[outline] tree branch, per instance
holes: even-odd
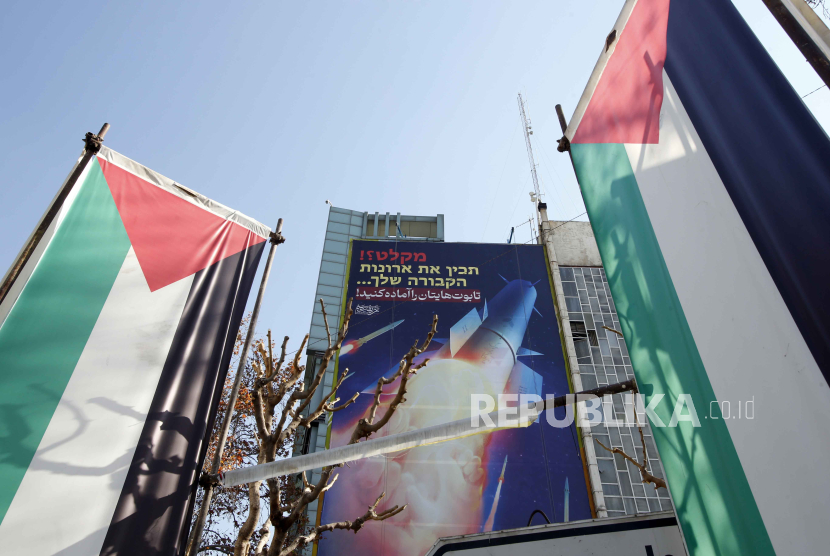
[[[245,521],[239,530],[234,546],[233,556],[248,556],[250,548],[250,542],[259,521],[261,504],[260,495],[261,480],[248,485],[248,496],[249,512]],[[261,453],[259,459],[261,464],[263,458]]]
[[[268,352],[267,359],[269,366],[268,372],[263,377],[261,381],[263,382],[269,382],[275,380],[282,368],[286,355],[287,344],[289,340],[289,336],[285,336],[281,348],[280,359],[276,365],[273,364],[272,343],[270,329],[268,332]],[[263,353],[263,358],[267,358],[264,355]]]
[[[325,326],[325,329],[327,337],[327,343],[329,349],[332,345],[331,339],[331,335],[327,319],[327,314],[325,309],[325,305],[322,298],[320,298],[319,301],[321,308],[322,313]]]
[[[307,391],[293,391],[286,404],[286,409],[283,413],[278,427],[281,440],[291,434],[300,426],[310,427],[310,419],[305,424],[302,415],[308,407],[327,370],[329,364],[332,358],[339,350],[347,334],[350,320],[353,313],[351,307],[353,299],[348,299],[346,311],[334,345],[330,344],[324,354],[320,365]],[[285,419],[288,415],[292,416],[289,424],[285,426]],[[301,401],[295,409],[294,402]],[[322,299],[320,304],[324,307]]]
[[[328,395],[321,398],[321,401],[317,408],[312,412],[299,424],[308,428],[312,422],[325,412],[334,412],[349,406],[358,398],[359,392],[355,393],[352,398],[340,406],[335,408],[334,405],[338,402],[340,398],[331,399],[337,392],[342,383],[350,376],[347,368],[332,388]]]
[[[339,406],[335,407],[333,406],[340,398],[335,399],[327,410],[327,411],[332,412],[336,412],[347,407],[356,401],[359,395],[359,392],[356,392],[348,401]]]
[[[653,483],[656,488],[663,488],[667,489],[667,486],[664,480],[654,476],[648,472],[644,465],[639,463],[638,461],[625,453],[625,452],[618,448],[608,448],[597,439],[594,440],[604,449],[612,453],[619,454],[623,457],[631,462],[639,469],[643,483]]]
[[[387,378],[381,377],[378,381],[371,407],[367,418],[363,418],[358,421],[349,444],[353,444],[363,439],[368,438],[388,423],[398,406],[405,401],[405,397],[408,380],[419,370],[428,364],[429,358],[414,367],[413,360],[427,349],[437,330],[438,316],[434,315],[430,331],[420,349],[416,341],[401,361],[398,369],[393,376]],[[400,378],[398,389],[389,407],[379,421],[375,421],[377,411],[380,405],[380,397],[383,392],[383,386],[394,382]]]
[[[393,507],[378,513],[376,509],[381,500],[386,496],[384,491],[369,508],[365,514],[351,521],[345,521],[335,522],[320,526],[315,527],[309,535],[301,536],[296,539],[280,553],[280,556],[287,556],[301,544],[309,544],[313,542],[323,533],[337,529],[346,530],[350,530],[356,533],[362,528],[367,521],[382,521],[398,514],[404,510],[407,506],[400,507],[396,505]]]
[[[260,530],[260,538],[257,544],[256,549],[256,555],[264,554],[267,543],[270,536],[270,529],[268,525],[268,521],[267,520]]]
[[[221,552],[226,554],[233,555],[234,551],[233,552],[233,547],[225,545],[208,545],[200,547],[197,553],[199,553],[210,550]]]
[[[271,330],[269,329],[267,333],[268,345],[268,356],[269,372],[273,372],[281,368],[281,365],[274,367],[273,364],[273,353],[272,346],[273,342],[272,339]],[[286,336],[284,340],[283,347],[283,354],[288,337]]]

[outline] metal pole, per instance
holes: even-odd
[[[560,104],[556,104],[555,109],[557,114],[561,129],[564,134],[567,129],[567,122],[564,115],[563,110]],[[566,150],[561,142],[558,149],[561,153],[561,151]]]
[[[520,417],[512,423],[502,427],[486,425],[475,427],[468,418],[369,440],[313,453],[229,471],[221,476],[215,476],[210,479],[226,487],[230,487],[319,468],[335,465],[379,455],[391,453],[478,434],[490,433],[507,428],[524,428],[535,422],[543,411],[564,406],[575,401],[578,405],[593,398],[622,393],[638,391],[636,381],[632,379],[624,382],[530,403],[526,406],[528,415],[524,420]],[[499,420],[500,411],[496,410],[488,414],[488,419],[495,425]],[[587,422],[587,417],[579,423]]]
[[[97,135],[90,132],[86,133],[84,140],[85,144],[84,152],[46,211],[30,236],[14,262],[7,272],[0,287],[0,303],[2,303],[17,279],[55,217],[80,176],[93,156],[99,152],[110,124],[105,123]]]
[[[538,180],[535,161],[532,150],[530,135],[532,134],[531,125],[526,115],[523,98],[519,92],[518,97],[518,102],[523,125],[527,151],[530,164],[533,184],[537,200],[541,200],[541,195]]]
[[[793,42],[826,85],[830,86],[830,43],[830,32],[822,20],[804,0],[763,0],[764,3]]]
[[[219,440],[211,466],[211,475],[216,475],[219,471],[231,420],[240,388],[242,375],[244,370],[248,352],[252,342],[264,294],[271,270],[274,256],[277,246],[285,241],[281,233],[284,219],[280,218],[275,231],[271,233],[270,240],[271,246],[252,314],[243,348],[240,355],[237,371],[219,435]],[[215,485],[210,482],[203,482],[204,494],[199,514],[190,535],[186,555],[193,556],[197,554],[200,544]]]

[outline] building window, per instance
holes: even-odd
[[[621,330],[618,317],[604,270],[598,268],[576,267],[560,267],[560,272],[583,387],[587,390],[628,380],[634,377],[625,339],[615,332]],[[673,509],[667,489],[656,489],[650,484],[643,484],[638,469],[619,455],[613,454],[595,445],[603,492],[609,517]],[[607,427],[600,425],[592,429],[595,437],[606,446],[619,448],[640,461],[642,457],[642,445],[637,427]],[[641,416],[648,457],[648,469],[654,476],[665,478],[650,428],[645,417]],[[612,412],[616,419],[624,419],[627,402],[631,413],[630,401],[622,395],[615,395],[602,410]]]
[[[572,335],[575,341],[581,339],[585,339],[588,337],[584,323],[571,321],[570,324]]]

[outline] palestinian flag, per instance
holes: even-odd
[[[667,426],[680,394],[690,394],[701,426],[682,420],[679,426],[653,429],[690,555],[826,554],[830,448],[830,293],[830,141],[729,0],[628,0],[617,21],[566,132],[575,169],[630,350],[635,373],[648,402],[664,395],[655,412]]]
[[[0,309],[0,552],[6,554],[59,555],[173,555],[184,545],[198,473],[206,451],[205,437],[224,381],[248,295],[270,229],[204,197],[104,147],[86,168]]]

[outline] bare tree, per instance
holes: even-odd
[[[314,394],[323,382],[325,374],[347,335],[352,312],[349,300],[343,322],[334,338],[330,332],[324,302],[320,300],[325,323],[328,344],[320,365],[306,387],[302,380],[305,369],[299,362],[308,340],[307,334],[292,361],[285,365],[288,336],[283,339],[279,357],[275,359],[269,330],[267,342],[256,342],[252,366],[255,378],[250,391],[256,429],[257,463],[273,462],[281,456],[280,450],[292,442],[298,430],[311,428],[311,424],[322,415],[339,411],[357,401],[358,393],[338,406],[337,391],[349,375],[347,368],[315,407],[311,406]],[[407,506],[397,506],[377,511],[385,493],[379,493],[375,501],[364,514],[352,520],[309,527],[304,521],[307,506],[335,485],[338,476],[335,472],[339,465],[324,468],[316,484],[309,483],[305,473],[300,474],[299,492],[291,492],[292,481],[285,476],[247,485],[247,518],[239,525],[233,547],[209,544],[210,549],[242,556],[287,556],[318,539],[325,532],[337,529],[359,531],[367,521],[382,521],[402,512]],[[403,357],[394,376],[379,379],[367,417],[360,419],[351,435],[350,444],[366,439],[386,425],[400,404],[404,402],[409,379],[428,363],[428,359],[416,365],[412,361],[427,349],[436,331],[438,319],[435,315],[425,341],[419,346],[417,340]],[[399,380],[398,388],[382,415],[378,415],[384,387]],[[261,525],[263,486],[267,497],[268,519]]]
[[[220,472],[258,464],[261,447],[257,437],[258,432],[254,415],[253,392],[257,378],[254,367],[265,361],[262,353],[269,353],[264,339],[259,339],[254,342],[255,349],[250,352],[243,370],[243,375],[220,465]],[[249,514],[250,488],[246,485],[216,489],[207,516],[200,553],[212,553],[233,554],[236,539]],[[221,430],[222,421],[218,420],[213,427],[203,470],[205,474],[209,473]],[[298,498],[301,493],[296,480],[290,477],[282,477],[281,494],[286,502]],[[234,381],[233,376],[229,374],[224,385],[217,414],[224,416]],[[278,458],[290,457],[295,438],[289,434],[276,452]],[[259,544],[261,537],[269,531],[267,527],[257,527],[251,538],[252,548],[242,554],[249,556]],[[239,356],[247,329],[248,318],[246,318],[237,336],[234,351],[235,356]],[[302,516],[291,533],[295,536],[306,533],[307,528],[306,517]],[[260,490],[259,505],[267,511],[269,500],[267,489],[263,486]],[[196,500],[194,516],[198,515],[202,501],[201,497]],[[275,378],[272,387],[284,378],[284,373]],[[238,358],[231,363],[231,368],[236,368]],[[270,333],[266,342],[271,345]]]

